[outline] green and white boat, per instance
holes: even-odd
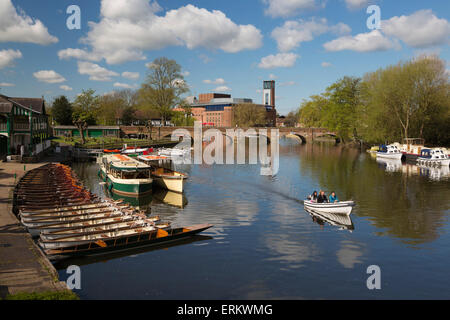
[[[100,166],[99,175],[106,184],[109,190],[117,194],[128,196],[133,196],[151,193],[153,180],[151,177],[151,167],[128,156],[120,154],[109,154],[101,157],[99,162]]]

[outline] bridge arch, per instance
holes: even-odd
[[[300,144],[305,144],[306,142],[306,138],[302,135],[298,133],[292,132],[285,135],[286,139],[287,138],[295,139],[300,142],[302,143]]]

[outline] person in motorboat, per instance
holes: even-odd
[[[308,195],[308,199],[314,202],[317,202],[317,198],[318,196],[317,191],[314,191],[309,197]]]
[[[330,195],[328,199],[329,199],[329,203],[332,203],[339,202],[339,200],[335,192],[333,191]]]
[[[328,201],[327,196],[326,196],[324,191],[320,191],[320,192],[317,198],[317,203],[327,203]]]

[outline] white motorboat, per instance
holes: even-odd
[[[421,165],[436,166],[446,166],[448,167],[450,163],[450,159],[446,153],[440,148],[437,148],[433,149],[424,149],[421,151],[421,155],[417,158],[417,163]]]
[[[317,203],[316,201],[310,200],[304,200],[304,205],[305,209],[313,210],[317,212],[333,213],[340,214],[350,215],[353,207],[354,205],[354,201],[343,201],[331,203],[326,202],[324,203]]]
[[[163,156],[182,157],[187,155],[190,153],[190,149],[182,149],[172,148],[174,149],[166,148],[162,148],[158,150],[158,155]]]
[[[403,154],[400,150],[396,145],[389,145],[387,146],[383,145],[379,148],[381,149],[376,153],[377,157],[383,158],[396,159],[400,160],[402,158]]]

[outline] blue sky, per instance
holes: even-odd
[[[36,97],[45,96],[47,102],[62,94],[72,99],[83,89],[91,88],[102,94],[126,87],[137,88],[145,79],[147,71],[146,64],[161,56],[175,59],[182,67],[192,95],[207,92],[228,92],[234,97],[248,97],[260,104],[262,99],[261,89],[263,80],[276,79],[277,112],[284,114],[298,107],[303,99],[323,91],[329,84],[346,75],[361,76],[365,73],[425,53],[437,54],[446,61],[450,61],[449,47],[450,31],[450,5],[448,1],[378,0],[258,0],[232,1],[206,0],[183,1],[113,0],[42,0],[38,1],[20,0],[0,0],[0,93],[12,96]],[[70,30],[66,27],[67,9],[73,3],[81,8],[81,30]],[[369,30],[366,24],[368,18],[367,7],[373,4],[380,6],[382,30]]]

